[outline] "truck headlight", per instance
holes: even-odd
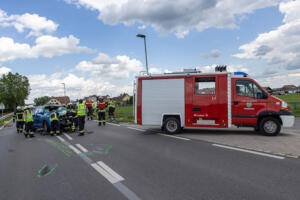
[[[284,101],[282,101],[281,104],[281,108],[286,110],[287,109],[289,108],[288,104]]]

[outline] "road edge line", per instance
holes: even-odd
[[[212,144],[212,146],[228,149],[233,150],[239,151],[247,153],[249,153],[262,156],[278,159],[285,159],[285,157],[271,154],[255,151],[241,148],[224,145],[218,144],[213,143],[215,144]]]

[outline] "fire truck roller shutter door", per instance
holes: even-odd
[[[185,84],[183,78],[179,78],[175,79],[159,79],[143,80],[142,83],[142,125],[162,125],[163,117],[164,114],[175,114],[180,116],[181,127],[185,125]]]

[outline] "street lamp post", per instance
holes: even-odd
[[[146,68],[147,74],[149,74],[148,69],[148,63],[147,54],[146,39],[146,35],[140,34],[136,35],[136,36],[144,39],[144,44],[145,52],[146,64]]]
[[[66,96],[66,92],[65,83],[61,83],[64,85],[64,96]]]

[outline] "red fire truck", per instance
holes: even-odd
[[[135,89],[135,122],[140,125],[152,125],[159,126],[169,134],[179,133],[185,127],[230,128],[234,125],[237,127],[253,127],[255,131],[259,131],[264,134],[270,136],[278,135],[282,127],[293,127],[295,118],[290,111],[287,103],[271,95],[265,90],[254,80],[248,77],[247,73],[241,72],[228,73],[225,67],[217,67],[215,73],[202,73],[198,71],[186,71],[179,73],[168,73],[157,75],[146,74],[137,77]]]

